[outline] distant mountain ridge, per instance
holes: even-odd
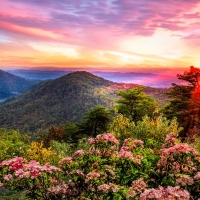
[[[173,83],[178,83],[180,82],[176,77],[175,75],[156,74],[152,73],[148,73],[142,72],[144,73],[138,72],[116,72],[96,71],[88,71],[91,73],[95,75],[114,82],[131,83],[133,83],[147,86],[160,88],[161,86],[162,88],[171,87],[172,82]],[[8,72],[21,77],[32,79],[37,79],[42,80],[55,79],[72,72],[74,72],[74,70],[47,70],[27,69],[29,70],[23,69],[17,69],[15,70],[9,70]]]
[[[14,96],[18,94],[22,93],[30,87],[35,84],[39,82],[40,81],[35,80],[31,80],[20,77],[17,76],[9,73],[2,70],[0,70],[0,102],[3,99],[5,99],[11,96]]]
[[[44,130],[48,128],[52,125],[60,125],[65,124],[68,122],[80,122],[84,115],[90,110],[96,106],[102,105],[111,108],[114,106],[118,89],[126,89],[136,87],[136,84],[131,84],[115,83],[96,76],[88,72],[82,71],[75,72],[70,73],[54,80],[50,80],[44,81],[34,86],[24,93],[14,99],[6,101],[0,104],[0,127],[4,127],[10,129],[18,129],[23,132],[29,132],[27,131],[35,132]],[[146,91],[160,99],[165,98],[163,89],[146,88],[148,89]]]
[[[0,70],[0,92],[14,93],[20,93],[24,92],[27,88],[39,82],[40,81],[34,80],[35,81],[27,79],[11,74],[2,70]]]
[[[65,71],[61,70],[44,70],[30,69],[26,70],[28,69],[16,69],[14,70],[7,70],[7,72],[11,73],[11,74],[19,76],[24,78],[31,79],[45,80],[54,79],[58,78],[74,71],[69,70]]]

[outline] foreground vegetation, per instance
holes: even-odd
[[[178,133],[182,131],[175,118],[171,121],[160,115],[153,119],[145,115],[137,124],[122,114],[118,114],[108,126],[107,129],[110,133],[99,134],[94,137],[87,137],[78,139],[76,143],[64,141],[66,136],[62,135],[62,129],[57,127],[52,127],[45,139],[38,141],[31,141],[28,136],[21,134],[17,131],[6,131],[6,129],[0,129],[0,156],[1,160],[0,167],[0,193],[2,198],[7,199],[85,199],[170,199],[200,199],[200,141],[197,136],[192,142],[188,140],[189,143],[181,143]]]
[[[23,199],[87,199],[140,199],[196,199],[200,198],[200,153],[186,143],[180,143],[177,139],[177,134],[173,133],[167,134],[161,149],[154,148],[150,148],[151,143],[145,142],[131,138],[128,138],[123,141],[119,140],[111,133],[96,135],[96,138],[89,138],[83,149],[78,149],[69,156],[65,157],[61,152],[56,155],[56,150],[43,148],[42,145],[33,145],[24,152],[17,152],[25,157],[17,157],[5,160],[0,163],[0,172],[1,170],[0,185],[4,190],[15,191],[15,196],[23,196]],[[48,161],[56,165],[49,165]],[[4,194],[6,199],[6,192]]]
[[[30,137],[15,130],[0,129],[0,194],[2,199],[32,199],[43,200],[69,199],[91,200],[102,199],[113,200],[138,199],[142,200],[151,199],[177,199],[196,200],[200,199],[200,139],[199,134],[200,114],[200,90],[198,80],[200,70],[191,68],[190,72],[186,72],[179,78],[191,81],[192,85],[182,86],[174,85],[169,93],[171,99],[166,107],[162,108],[154,99],[144,93],[145,87],[137,87],[118,92],[118,98],[116,106],[111,110],[99,105],[85,114],[81,123],[70,123],[60,126],[51,126],[48,131],[41,132],[37,135]],[[189,89],[190,93],[185,92]]]

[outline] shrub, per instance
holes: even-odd
[[[30,143],[29,149],[23,152],[24,157],[28,160],[35,160],[43,164],[47,163],[57,165],[58,161],[62,158],[58,156],[55,152],[51,150],[51,147],[47,148],[45,148],[43,142],[38,142],[34,141]]]
[[[9,131],[6,131],[6,129],[2,128],[0,130],[0,161],[11,158],[15,156],[21,156],[23,151],[27,149],[28,147],[29,140],[28,136],[24,135],[22,135],[17,131],[13,130]]]
[[[108,133],[95,136],[97,138],[89,138],[88,141],[90,148],[86,150],[80,149],[75,151],[71,156],[63,158],[60,162],[60,167],[55,167],[48,164],[41,165],[36,161],[27,161],[27,159],[20,157],[2,161],[0,164],[1,177],[0,175],[0,186],[10,190],[25,191],[28,198],[33,199],[65,199],[70,200],[79,199],[83,200],[98,199],[118,200],[133,199],[138,199],[142,200],[147,199],[185,199],[189,200],[190,198],[196,200],[200,197],[200,153],[186,143],[180,143],[177,139],[177,134],[171,133],[166,136],[159,155],[153,153],[152,149],[146,147],[144,141],[130,138],[125,139],[121,145],[114,135]]]
[[[144,116],[141,121],[139,121],[135,123],[131,121],[127,118],[122,115],[118,115],[118,116],[114,118],[113,122],[110,126],[110,132],[112,132],[119,140],[123,140],[128,137],[134,138],[135,139],[139,139],[143,141],[144,141],[146,146],[151,148],[155,148],[159,149],[164,141],[165,138],[168,133],[173,132],[178,133],[183,129],[178,127],[178,124],[175,118],[171,121],[166,119],[166,118],[161,115],[153,119],[147,116]]]
[[[179,186],[184,189],[187,189],[190,193],[192,195],[196,197],[200,197],[200,155],[198,151],[197,151],[186,143],[179,143],[177,139],[176,140],[177,134],[173,133],[169,133],[171,134],[168,134],[164,142],[163,146],[161,150],[160,158],[155,169],[158,173],[158,185],[171,186]]]
[[[33,160],[29,162],[24,158],[20,157],[18,157],[8,160],[4,160],[4,161],[0,163],[1,175],[3,176],[1,179],[1,187],[3,186],[10,189],[10,190],[21,191],[27,190],[26,195],[32,199],[42,199],[46,200],[53,199],[56,192],[60,193],[58,186],[62,187],[60,190],[64,190],[65,185],[63,181],[59,178],[61,171],[59,168],[46,164],[42,166],[37,162]],[[57,195],[57,197],[64,197],[61,195]],[[55,188],[56,186],[57,190],[55,192]]]

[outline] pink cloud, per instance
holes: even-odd
[[[1,22],[0,25],[0,29],[4,30],[4,32],[13,33],[21,35],[23,35],[23,39],[25,35],[27,37],[42,39],[43,40],[48,40],[48,39],[52,40],[56,40],[59,36],[53,33],[48,31],[49,30],[36,29],[38,28],[23,27],[9,23],[5,22]]]
[[[128,0],[91,0],[64,0],[60,1],[50,0],[41,1],[37,0],[19,0],[15,1],[11,0],[2,0],[0,8],[0,35],[4,35],[11,38],[15,42],[39,41],[56,42],[75,45],[79,46],[80,51],[87,49],[103,50],[102,49],[118,51],[118,43],[125,38],[131,36],[141,36],[145,37],[152,36],[159,29],[170,31],[175,34],[179,32],[181,39],[197,40],[199,36],[189,31],[199,29],[199,13],[197,9],[199,5],[199,0],[170,0],[166,1],[150,0],[142,0],[138,1]],[[184,35],[189,35],[185,38],[181,38]],[[157,55],[161,57],[163,55]]]
[[[18,0],[16,3],[4,0],[4,5],[1,9],[6,17],[1,20],[12,22],[14,24],[23,26],[32,26],[36,28],[50,29],[53,31],[60,30],[60,33],[66,29],[79,29],[85,31],[98,28],[102,28],[109,29],[114,35],[119,29],[122,35],[127,34],[148,36],[153,34],[157,28],[162,28],[168,30],[184,30],[189,27],[186,25],[184,20],[180,21],[179,18],[190,19],[199,19],[199,13],[187,14],[188,11],[196,6],[199,1],[195,0],[186,1],[182,0],[175,1],[171,0],[167,1],[159,1],[153,0],[149,1],[145,0],[137,1],[121,0],[111,1],[113,0],[101,1],[97,1],[77,0],[73,1],[65,0],[56,2],[52,0],[42,1],[38,1],[26,0],[28,1]],[[82,37],[78,35],[75,37]],[[112,26],[112,29],[108,28]]]

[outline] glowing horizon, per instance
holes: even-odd
[[[2,0],[0,3],[0,68],[39,68],[48,66],[53,68],[78,69],[82,68],[95,70],[142,71],[153,71],[157,69],[176,70],[185,69],[192,65],[196,67],[200,67],[200,59],[199,55],[200,49],[200,39],[199,17],[200,2],[197,0],[186,1],[182,0],[175,1],[171,0],[167,1],[147,0],[136,1],[126,0],[109,0],[101,1],[75,0],[71,1],[67,0],[58,1],[50,0],[43,1],[19,0],[14,2],[10,0]]]

